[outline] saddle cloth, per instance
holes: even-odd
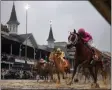
[[[63,61],[64,68],[65,67],[69,66],[68,65],[68,62],[65,58]]]

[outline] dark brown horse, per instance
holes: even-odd
[[[71,85],[73,80],[76,73],[77,68],[79,65],[80,63],[80,66],[87,67],[88,68],[90,73],[93,78],[94,82],[92,85],[92,88],[94,86],[95,87],[99,87],[98,83],[97,82],[97,75],[99,68],[103,68],[102,64],[101,61],[102,63],[101,58],[101,54],[99,50],[98,52],[98,50],[94,48],[95,52],[98,57],[97,63],[96,61],[94,64],[90,65],[91,60],[92,62],[93,56],[92,50],[87,47],[84,43],[82,39],[79,34],[71,33],[70,32],[70,36],[68,38],[69,44],[67,44],[67,48],[70,48],[74,46],[76,47],[75,60],[74,69],[71,81],[70,81],[69,85]]]
[[[103,66],[104,67],[103,70],[100,70],[99,73],[101,73],[104,83],[104,84],[108,84],[107,83],[108,80],[110,83],[111,79],[111,57],[108,56],[108,58],[106,55],[102,54],[102,58]]]
[[[101,68],[99,68],[98,75],[100,80],[103,80],[103,81],[106,86],[111,79],[111,57],[108,56],[107,58],[103,53],[102,56],[103,69]],[[77,75],[78,78],[79,76],[79,80],[82,80],[82,76],[85,76],[85,81],[84,82],[85,84],[88,79],[89,83],[91,78],[90,77],[90,71],[89,73],[88,68],[80,67],[82,68],[78,69],[77,73],[79,73],[75,75]],[[101,78],[102,76],[102,79]],[[75,81],[76,81],[76,80],[75,79]]]
[[[35,63],[33,67],[33,70],[37,72],[36,75],[38,74],[39,75],[45,78],[45,80],[48,80],[48,75],[50,75],[50,80],[54,81],[53,80],[53,76],[54,68],[53,69],[54,65],[53,67],[52,63],[48,62],[49,63],[41,63],[38,61],[36,62]]]

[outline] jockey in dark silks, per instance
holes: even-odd
[[[93,39],[91,35],[87,32],[84,32],[86,31],[82,28],[78,30],[78,33],[81,37],[85,45],[92,51],[93,55],[93,59],[96,59],[97,57],[95,54],[95,52],[93,48],[91,47],[95,47],[93,45]],[[74,28],[74,33],[76,33],[76,30]],[[93,62],[92,60],[91,64]]]

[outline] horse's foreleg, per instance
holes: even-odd
[[[84,83],[86,83],[86,75],[83,76],[85,76],[85,80]]]
[[[76,64],[75,63],[74,68],[71,80],[68,84],[69,85],[71,85],[73,81],[74,77],[75,76],[78,64]]]
[[[60,82],[60,73],[58,71],[57,74],[58,79],[57,84],[61,83]]]
[[[62,73],[62,76],[64,80],[65,78],[64,73]]]
[[[51,72],[49,73],[50,77],[50,81],[53,81],[53,72]]]
[[[92,67],[90,67],[89,70],[92,77],[94,81],[95,84],[96,81],[94,71]]]
[[[47,82],[49,79],[49,75],[47,75]]]
[[[96,82],[97,84],[97,79],[98,69],[99,68],[95,67],[95,76]]]
[[[97,70],[95,66],[95,71],[94,73],[93,67],[90,67],[89,70],[91,75],[92,75],[94,82],[95,83],[90,86],[97,88],[95,87],[99,88],[99,85],[97,83],[97,74],[96,76],[97,71],[96,70]]]
[[[53,81],[53,74],[50,74],[50,81]]]
[[[106,84],[106,75],[103,70],[101,73],[103,80],[104,84]]]
[[[95,88],[99,88],[99,84],[97,82],[97,76],[99,68],[96,66],[95,69]]]

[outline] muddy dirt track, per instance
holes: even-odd
[[[5,89],[6,88],[12,88],[12,90],[15,88],[16,90],[20,89],[18,90],[23,89],[30,89],[28,90],[35,89],[70,89],[68,90],[73,89],[91,89],[91,83],[89,82],[85,83],[81,82],[77,83],[74,83],[70,86],[65,84],[67,83],[63,80],[63,82],[62,80],[60,86],[56,86],[58,85],[55,83],[41,81],[37,82],[36,80],[1,80],[0,85],[1,83],[1,88],[3,88],[5,88],[4,89],[4,90],[8,90],[9,89]],[[105,89],[110,89],[110,85],[108,84],[109,85],[104,85],[103,82],[99,82],[101,81],[98,82],[100,86],[100,90]]]

